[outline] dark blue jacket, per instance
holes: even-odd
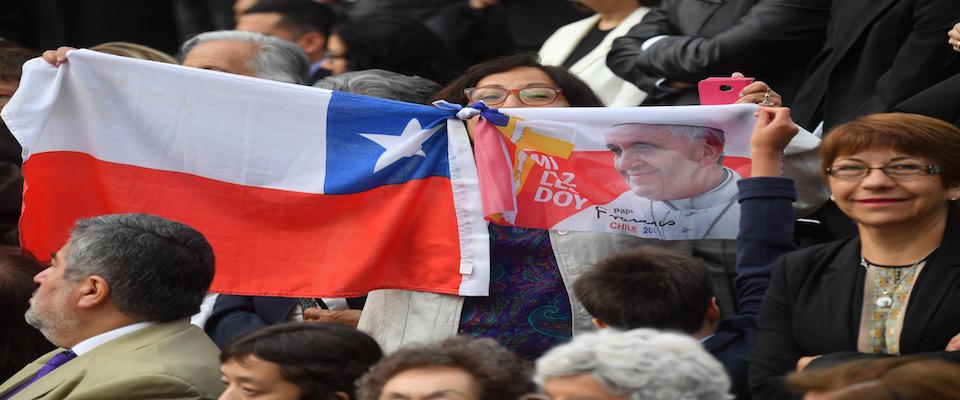
[[[738,180],[739,200],[741,205],[740,226],[737,242],[737,275],[735,282],[738,293],[738,315],[718,321],[714,334],[704,341],[703,346],[723,364],[732,382],[732,393],[739,399],[750,399],[747,356],[755,347],[758,328],[757,320],[761,304],[765,294],[775,262],[780,256],[795,249],[792,239],[794,218],[792,203],[798,198],[792,179],[779,177],[758,177]]]
[[[297,298],[259,296],[219,295],[214,305],[212,314],[205,324],[204,329],[208,336],[222,349],[234,338],[239,335],[266,326],[286,322],[287,318],[298,303]],[[359,298],[348,298],[347,302],[351,309],[362,309],[365,297]],[[318,298],[321,308],[327,308]]]

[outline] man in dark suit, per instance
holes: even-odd
[[[794,122],[812,131],[822,122],[822,132],[827,133],[837,125],[863,115],[892,111],[898,104],[960,72],[960,59],[952,54],[951,48],[944,43],[944,35],[960,18],[960,8],[955,0],[844,0],[833,2],[827,34],[827,41],[823,49],[810,65],[811,72],[792,104]],[[910,111],[926,114],[921,106]],[[943,102],[951,102],[950,98],[943,98]]]
[[[644,104],[699,104],[696,82],[711,76],[728,76],[735,71],[770,83],[788,100],[800,86],[808,62],[823,44],[830,0],[759,0],[737,1],[664,0],[656,6],[626,35],[615,40],[607,58],[607,65],[614,73],[648,93]]]
[[[791,240],[792,224],[775,224],[771,230],[743,230],[738,238],[737,285],[739,311],[735,316],[721,319],[720,314],[709,278],[699,259],[656,248],[642,248],[604,260],[574,282],[575,295],[592,315],[597,326],[627,330],[644,327],[683,331],[700,340],[704,347],[722,363],[731,379],[733,393],[739,399],[750,399],[746,355],[753,350],[756,340],[758,314],[774,262],[780,255],[793,249]],[[762,224],[770,218],[792,218],[792,202],[797,199],[792,180],[778,177],[758,177],[740,180],[741,226]],[[743,237],[744,233],[754,237]]]
[[[218,349],[200,329],[189,324],[188,317],[196,311],[214,276],[214,252],[202,234],[183,224],[146,214],[115,214],[79,220],[66,244],[56,253],[51,266],[33,278],[38,285],[24,318],[59,348],[30,363],[0,386],[0,399],[216,399],[223,389],[218,370]]]

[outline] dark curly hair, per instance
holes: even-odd
[[[436,93],[431,101],[442,100],[457,104],[467,105],[468,100],[464,92],[466,88],[474,87],[481,80],[490,75],[510,71],[517,68],[524,67],[535,68],[544,72],[556,83],[571,106],[578,107],[601,107],[605,105],[588,85],[576,76],[564,68],[553,66],[545,66],[540,64],[538,55],[529,53],[525,53],[500,57],[473,65],[462,75]]]
[[[390,355],[374,366],[369,373],[360,380],[357,395],[357,400],[378,400],[386,383],[395,376],[407,370],[422,368],[445,367],[460,369],[470,374],[475,380],[480,391],[480,400],[514,400],[527,393],[533,392],[535,388],[530,375],[530,365],[490,338],[475,339],[465,336],[457,336],[429,345],[406,347]]]
[[[222,363],[231,360],[241,361],[251,355],[277,365],[283,378],[300,387],[302,400],[339,400],[338,392],[347,394],[351,400],[355,397],[355,382],[373,365],[382,358],[382,352],[378,344],[369,336],[355,329],[339,325],[326,323],[307,323],[294,322],[269,326],[241,335],[229,343],[221,352],[220,359]]]

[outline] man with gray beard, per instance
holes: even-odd
[[[202,234],[183,224],[147,214],[117,214],[78,220],[66,244],[55,253],[50,267],[36,275],[34,280],[38,285],[25,316],[26,320],[59,348],[30,363],[0,386],[0,399],[216,399],[223,389],[219,373],[218,349],[201,330],[189,323],[189,317],[197,311],[214,275],[214,252]]]

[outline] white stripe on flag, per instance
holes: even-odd
[[[456,119],[447,119],[448,147],[450,157],[450,171],[454,201],[457,212],[461,261],[460,270],[462,277],[459,293],[463,295],[489,295],[489,272],[490,254],[487,224],[484,220],[479,192],[479,181],[477,169],[473,157],[473,153],[463,121]]]
[[[326,113],[332,92],[314,88],[104,54],[86,50],[69,52],[68,63],[56,69],[38,58],[27,63],[21,88],[33,90],[16,97],[11,107],[42,107],[54,98],[79,107],[47,107],[57,110],[48,114],[45,121],[8,121],[24,147],[24,156],[52,151],[74,151],[86,153],[104,161],[186,173],[235,184],[309,193],[323,194],[326,147]],[[73,135],[49,135],[45,132],[77,132]]]

